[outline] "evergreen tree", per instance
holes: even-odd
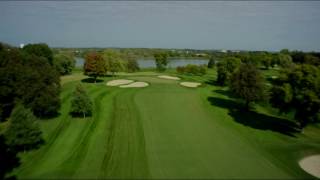
[[[42,135],[42,133],[37,122],[37,118],[35,117],[30,109],[26,109],[22,104],[17,104],[15,108],[14,108],[10,117],[9,124],[4,133],[6,138],[7,143],[9,146],[14,148],[19,151],[23,150],[27,150],[31,149],[36,148],[43,142]]]
[[[71,102],[71,114],[75,115],[73,116],[78,116],[82,115],[85,119],[86,115],[91,115],[92,111],[92,102],[89,97],[84,88],[79,84],[76,88],[73,94],[73,98]]]

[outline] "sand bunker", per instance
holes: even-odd
[[[193,88],[197,87],[201,85],[201,83],[191,82],[181,82],[180,85],[187,87],[192,87]]]
[[[108,82],[107,81],[107,86],[116,86],[128,84],[133,82],[133,80],[122,79],[118,79],[116,80],[112,80]]]
[[[148,86],[149,84],[145,82],[132,82],[134,83],[118,86],[121,88],[139,88]]]
[[[180,80],[180,78],[178,77],[170,76],[164,75],[162,75],[157,77],[164,79],[176,80]]]
[[[308,173],[318,178],[320,178],[320,155],[313,155],[308,157],[307,157],[299,161],[299,163],[300,167]]]

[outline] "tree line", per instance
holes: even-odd
[[[101,53],[95,51],[89,52],[85,55],[85,61],[83,69],[84,70],[84,74],[94,79],[95,83],[98,77],[102,77],[110,73],[111,75],[115,75],[115,73],[122,71],[131,72],[135,72],[139,70],[140,69],[135,56],[127,55],[125,55],[125,56],[118,52],[113,50],[105,50],[107,51],[99,52]]]
[[[8,157],[1,157],[0,166],[1,166],[0,175],[0,179],[4,178],[6,172],[19,164],[19,160],[16,155],[19,152],[28,150],[39,147],[44,141],[42,137],[42,133],[38,124],[38,119],[49,118],[58,115],[60,107],[60,99],[59,97],[61,89],[60,84],[60,73],[55,65],[56,61],[50,48],[45,44],[29,44],[20,49],[6,44],[0,43],[0,121],[5,123],[6,126],[0,136],[0,148],[1,154]],[[3,169],[4,163],[6,167]]]
[[[187,58],[208,58],[208,55],[212,53],[216,53],[217,54],[222,53],[218,51],[207,50],[185,49],[171,49],[149,48],[54,48],[54,51],[59,52],[67,53],[71,53],[75,56],[85,57],[87,53],[89,53],[93,51],[100,53],[102,53],[107,50],[108,51],[115,51],[121,54],[126,55],[134,56],[140,58],[149,58],[154,56],[154,54],[161,53],[165,53],[169,56],[167,57],[176,58],[182,57]]]
[[[242,54],[221,58],[217,64],[217,77],[216,82],[221,86],[228,85],[233,93],[240,98],[244,100],[246,109],[249,110],[251,103],[262,100],[267,100],[273,107],[278,108],[280,113],[285,113],[294,112],[294,117],[301,128],[305,127],[308,123],[319,122],[320,120],[320,57],[318,53],[307,53],[295,51],[291,52],[287,50],[283,50],[279,53],[274,54],[268,53]],[[275,67],[279,68],[280,73],[279,77],[275,77],[271,82],[271,87],[267,87],[265,80],[262,75],[260,69],[262,67],[267,70],[271,67]]]
[[[189,64],[185,66],[178,66],[176,69],[176,70],[178,74],[195,75],[201,76],[206,74],[207,70],[207,69],[206,65],[197,65]]]
[[[26,151],[40,147],[44,142],[41,130],[38,123],[39,119],[45,119],[53,117],[59,114],[60,104],[60,94],[61,90],[60,83],[60,76],[63,75],[71,74],[75,64],[75,61],[72,55],[67,53],[53,53],[47,45],[42,43],[38,44],[29,44],[20,49],[0,42],[0,121],[4,126],[0,130],[0,179],[5,178],[6,174],[19,165],[20,161],[17,153]],[[73,116],[83,116],[84,118],[92,113],[92,102],[82,86],[78,85],[74,91],[71,103],[72,107],[70,113]]]
[[[9,46],[0,45],[0,81],[1,85],[0,92],[0,99],[1,103],[0,108],[0,120],[3,121],[9,116],[12,110],[17,103],[21,103],[26,107],[31,109],[34,114],[38,117],[48,117],[56,115],[60,107],[60,102],[59,95],[61,90],[60,85],[60,75],[56,68],[53,65],[53,55],[49,47],[45,44],[30,44],[21,49]]]

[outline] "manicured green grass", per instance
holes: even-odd
[[[298,161],[306,155],[320,153],[320,131],[318,126],[307,127],[302,134],[296,132],[288,126],[291,122],[276,114],[268,107],[259,104],[254,112],[244,112],[236,110],[240,103],[231,97],[226,88],[219,87],[212,85],[217,73],[213,70],[203,77],[181,75],[182,80],[203,82],[200,88],[193,89],[180,86],[177,81],[156,78],[159,73],[149,72],[142,72],[130,74],[121,73],[116,77],[103,77],[104,82],[94,83],[80,82],[85,77],[79,72],[69,77],[62,77],[62,106],[60,114],[57,118],[40,121],[46,142],[40,149],[20,155],[22,159],[22,165],[12,173],[19,178],[153,178],[297,178],[312,178],[298,167]],[[73,118],[69,115],[71,94],[78,82],[83,84],[94,103],[93,116],[85,119],[79,118]],[[116,87],[106,87],[105,82],[117,78],[125,78],[148,82],[151,85],[145,88],[129,89],[123,89]],[[174,69],[165,73],[175,75]]]

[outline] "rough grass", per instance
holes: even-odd
[[[81,72],[63,80],[62,105],[60,116],[54,119],[40,121],[41,125],[47,143],[37,150],[19,155],[22,159],[22,165],[12,173],[19,178],[128,178],[132,179],[151,178],[276,178],[312,178],[299,167],[298,162],[301,158],[309,154],[320,153],[319,126],[308,126],[302,134],[295,132],[290,122],[267,108],[260,106],[254,111],[245,113],[236,110],[240,104],[229,95],[227,88],[214,86],[216,71],[210,70],[208,74],[202,77],[192,76],[180,76],[183,80],[201,82],[204,86],[194,89],[181,87],[178,82],[161,79],[156,77],[160,73],[142,72],[130,74],[130,79],[148,82],[150,86],[139,89],[125,89],[105,86],[105,82],[116,77],[108,77],[100,78],[100,83],[88,83],[82,80]],[[75,87],[81,81],[94,103],[94,109],[93,116],[85,119],[79,118],[73,118],[69,115],[71,94]],[[126,78],[128,74],[122,73],[116,78]],[[176,75],[172,69],[163,74]]]

